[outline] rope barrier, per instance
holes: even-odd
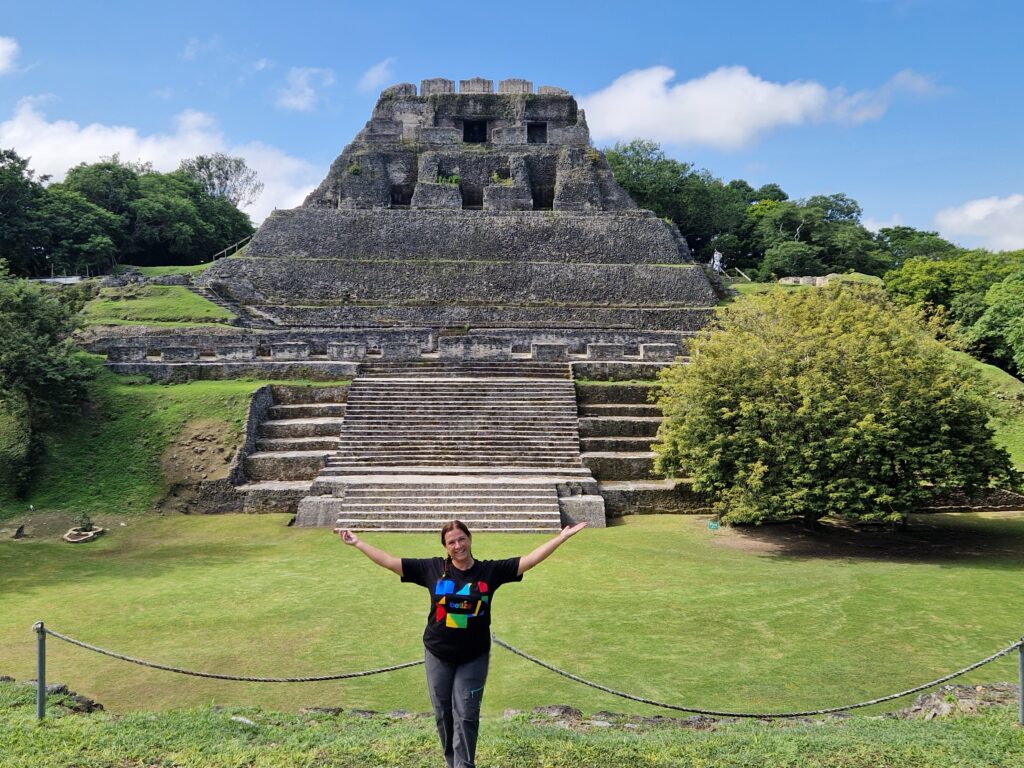
[[[689,713],[720,717],[740,718],[773,719],[796,718],[835,713],[870,706],[906,696],[935,686],[965,674],[1008,654],[1019,648],[1024,648],[1024,638],[989,656],[962,669],[927,683],[899,692],[867,701],[841,706],[796,712],[776,713],[758,713],[721,711],[674,705],[622,692],[588,680],[551,665],[507,643],[496,636],[492,635],[493,642],[514,654],[557,674],[584,685],[618,697],[661,708]]]
[[[196,677],[245,682],[270,683],[301,683],[331,681],[363,677],[395,671],[423,664],[423,659],[370,670],[329,675],[300,677],[253,677],[229,675],[188,670],[141,660],[95,646],[43,627],[41,632],[76,646],[110,657],[145,667]]]
[[[547,670],[578,683],[621,698],[669,710],[719,717],[766,719],[796,718],[836,713],[871,706],[907,696],[936,686],[979,668],[1018,649],[1022,650],[1021,669],[1024,684],[1024,637],[993,654],[961,669],[926,683],[892,694],[852,704],[804,711],[764,713],[723,711],[671,704],[623,692],[578,676],[541,660],[491,634],[495,644]],[[41,720],[45,704],[44,694],[45,636],[49,635],[72,645],[113,658],[149,668],[196,677],[234,681],[262,683],[301,683],[331,681],[363,677],[395,671],[423,664],[423,659],[364,671],[315,676],[293,677],[253,677],[194,671],[139,659],[93,645],[49,629],[40,622],[33,627],[39,636],[40,648],[40,671],[38,685],[40,693],[39,716]],[[1022,721],[1024,725],[1024,690],[1022,690]]]

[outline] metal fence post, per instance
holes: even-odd
[[[45,641],[46,635],[44,624],[40,621],[35,624],[33,628],[37,634],[37,718],[40,722],[45,718],[46,702],[46,681],[45,677],[46,667],[46,645]]]
[[[1019,654],[1019,724],[1024,727],[1024,637],[1021,637],[1021,644],[1018,648]]]

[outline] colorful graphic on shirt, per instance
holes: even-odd
[[[434,593],[436,600],[435,622],[444,622],[446,627],[456,629],[468,629],[470,619],[486,616],[486,608],[489,602],[489,587],[485,581],[468,582],[456,591],[455,582],[449,579],[439,579],[435,586]]]

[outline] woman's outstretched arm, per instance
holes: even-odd
[[[350,531],[338,528],[334,530],[344,543],[355,547],[376,564],[393,572],[399,576],[403,576],[402,560],[363,541]]]
[[[538,547],[527,555],[521,556],[517,575],[521,575],[547,558],[564,542],[586,526],[587,522],[580,522],[575,525],[565,527],[553,538]]]

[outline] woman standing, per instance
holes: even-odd
[[[431,590],[431,604],[423,637],[428,688],[446,761],[449,768],[473,768],[483,692],[489,663],[491,609],[495,592],[502,584],[521,581],[523,574],[547,558],[565,541],[586,526],[585,522],[564,528],[560,533],[525,556],[493,561],[475,559],[472,553],[472,535],[464,523],[452,519],[441,528],[441,542],[448,556],[423,559],[398,558],[368,544],[346,529],[334,529],[345,543],[355,547],[375,563],[399,575],[402,581],[417,584]]]

